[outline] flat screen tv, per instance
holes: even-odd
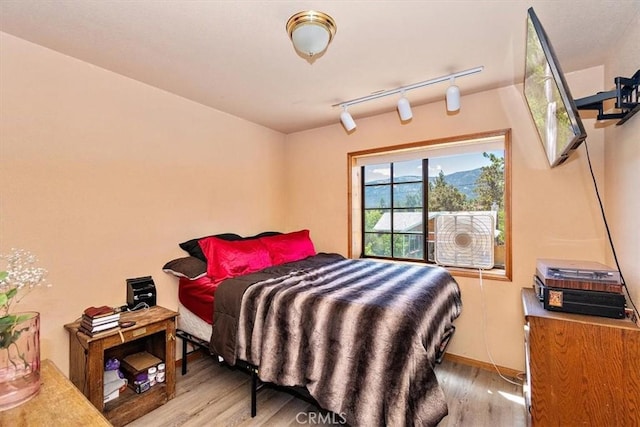
[[[524,89],[524,95],[549,162],[550,166],[554,167],[561,164],[567,160],[571,152],[577,148],[587,136],[568,86],[553,48],[545,31],[532,8],[528,8]]]

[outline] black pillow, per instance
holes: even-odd
[[[268,232],[263,232],[253,236],[242,238],[242,240],[246,240],[257,239],[262,237],[266,237],[283,234],[281,232],[267,231]]]
[[[190,256],[197,258],[205,262],[208,262],[202,251],[200,247],[198,242],[202,239],[208,237],[216,237],[224,240],[231,241],[240,240],[243,238],[237,234],[231,233],[225,233],[192,239],[179,244],[179,247],[186,251]]]
[[[281,232],[268,231],[266,232],[262,232],[256,235],[244,238],[237,234],[233,233],[225,233],[192,239],[179,244],[179,247],[186,251],[191,256],[199,259],[207,263],[207,260],[198,242],[203,238],[212,237],[220,238],[220,239],[228,241],[248,240],[282,234]]]

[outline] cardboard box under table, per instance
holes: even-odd
[[[121,363],[121,368],[125,376],[128,380],[129,386],[138,393],[148,390],[150,384],[144,385],[136,384],[136,377],[142,373],[147,374],[149,368],[155,367],[163,361],[155,356],[145,351],[136,353],[126,356]]]

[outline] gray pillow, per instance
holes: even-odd
[[[166,263],[163,267],[163,271],[167,273],[172,274],[178,277],[184,277],[193,280],[200,278],[206,275],[207,271],[207,263],[195,257],[190,256],[187,257],[175,259]]]

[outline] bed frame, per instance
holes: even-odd
[[[176,335],[182,339],[182,349],[181,372],[182,375],[186,375],[188,362],[187,359],[188,355],[196,351],[204,349],[213,357],[217,356],[209,351],[209,343],[181,329],[176,329]],[[259,380],[258,373],[258,367],[241,360],[237,360],[236,366],[250,374],[251,378],[251,418],[255,417],[257,413],[257,393],[265,384]],[[189,352],[187,346],[190,343],[198,348]],[[224,364],[224,360],[218,356],[218,363]]]
[[[181,329],[177,329],[176,334],[182,341],[181,375],[186,375],[187,371],[188,355],[196,351],[204,349],[213,357],[217,356],[209,350],[209,343]],[[241,360],[237,360],[236,366],[250,374],[251,378],[251,417],[254,418],[257,414],[257,392],[266,385],[258,378],[258,367]],[[436,364],[441,364],[448,345],[455,332],[455,326],[452,325],[444,334],[435,358]],[[317,404],[304,388],[292,388],[286,387],[291,390],[298,396],[315,404]],[[188,353],[187,343],[189,343],[198,348]],[[223,364],[224,360],[218,355],[218,363]]]

